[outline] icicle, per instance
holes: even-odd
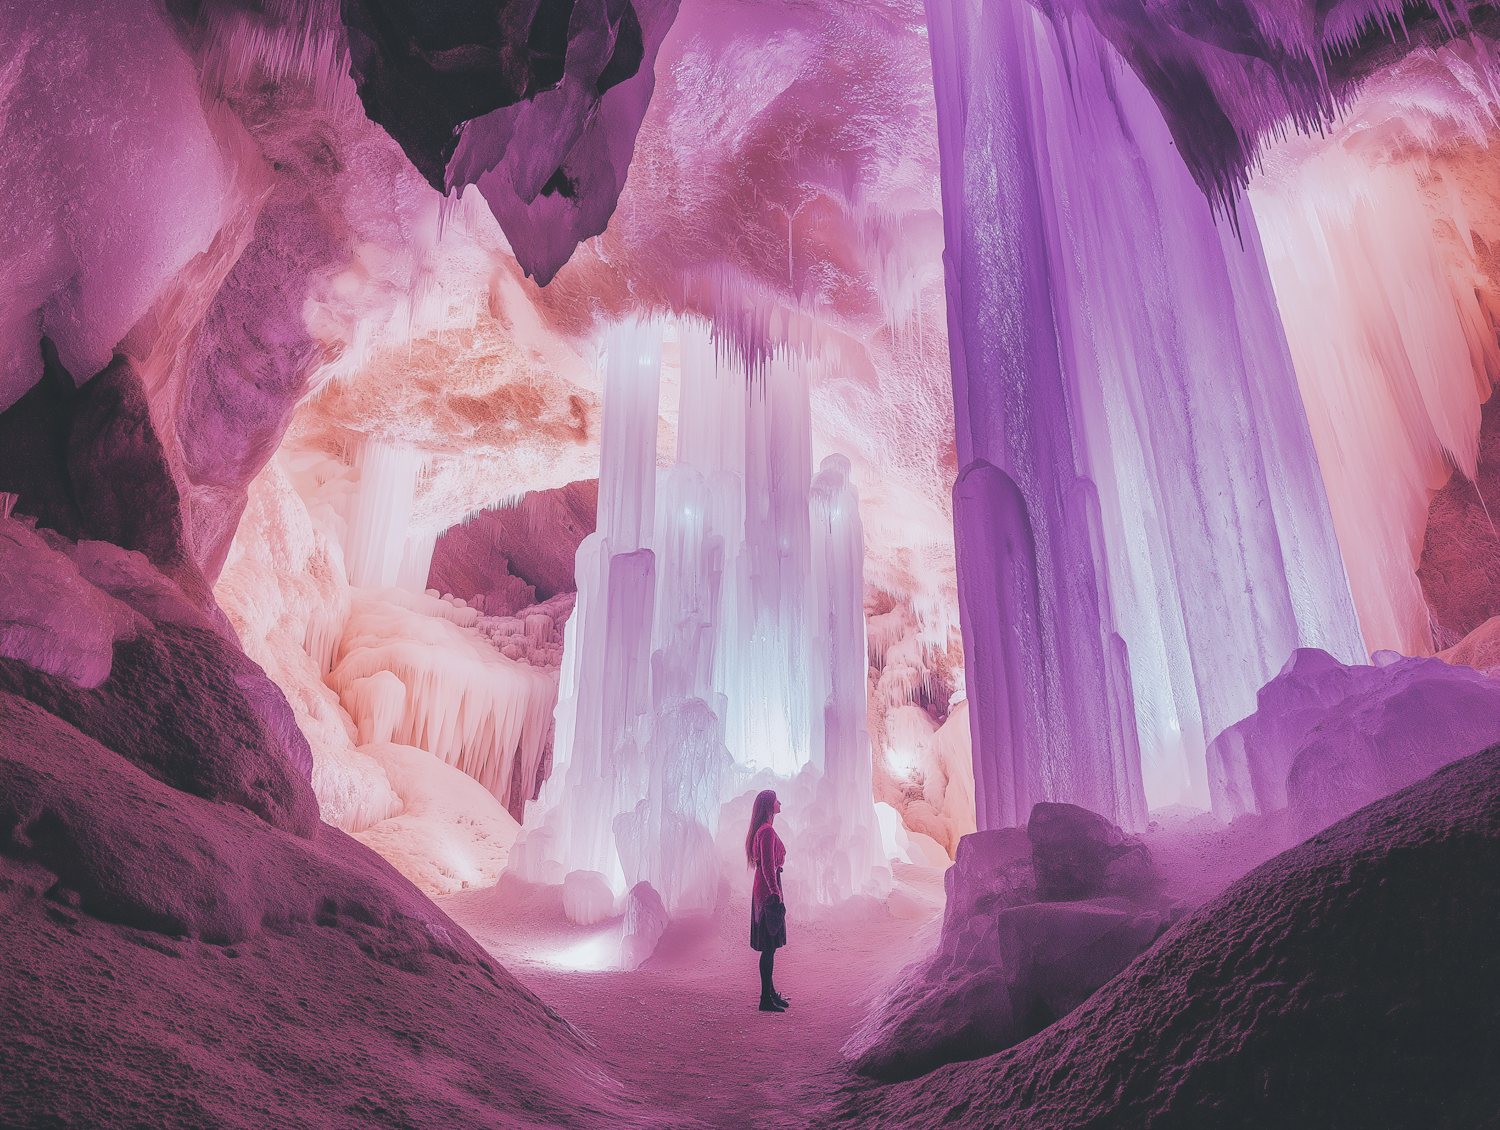
[[[401,558],[394,581],[394,586],[412,593],[424,593],[431,566],[431,562],[438,533],[432,531],[424,533],[415,533],[406,537],[403,544]]]
[[[351,506],[344,556],[351,586],[381,590],[395,586],[401,573],[417,480],[426,460],[424,454],[405,445],[379,439],[367,439],[361,444],[357,460],[359,484]],[[424,577],[408,591],[419,592],[426,586]]]
[[[1254,181],[1250,192],[1364,635],[1364,649],[1427,655],[1433,648],[1427,609],[1416,575],[1431,494],[1456,468],[1469,479],[1475,475],[1480,408],[1500,370],[1500,352],[1493,329],[1494,291],[1475,252],[1470,218],[1453,185],[1464,172],[1465,141],[1494,128],[1493,65],[1470,45],[1456,44],[1435,53],[1414,53],[1403,65],[1400,87],[1373,80],[1348,119],[1325,143],[1297,138],[1276,151],[1274,165]],[[1431,182],[1435,172],[1445,184],[1440,192]]]
[[[361,741],[392,741],[425,749],[474,778],[517,815],[532,795],[551,730],[557,683],[551,671],[512,661],[495,651],[481,635],[446,616],[425,614],[402,605],[446,605],[442,600],[390,590],[382,593],[357,592],[334,668],[327,680],[358,727]],[[478,614],[471,609],[452,609],[454,613]]]

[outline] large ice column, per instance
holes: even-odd
[[[651,549],[655,500],[655,456],[662,330],[660,325],[629,322],[616,327],[607,337],[598,526],[579,546],[575,561],[579,600],[565,630],[565,657],[557,709],[554,771],[529,822],[533,827],[517,855],[517,871],[530,880],[557,880],[574,871],[595,872],[622,894],[626,877],[615,842],[614,821],[619,814],[633,810],[647,789],[649,773],[643,751],[650,732],[650,653],[655,601],[655,557]]]
[[[715,845],[724,782],[732,761],[724,740],[725,697],[713,684],[717,620],[721,613],[725,533],[714,525],[725,510],[714,507],[711,488],[697,468],[682,462],[658,474],[653,547],[658,568],[651,664],[652,719],[645,750],[645,793],[632,810],[616,816],[613,830],[629,887],[649,881],[668,913],[714,908],[721,878]]]
[[[754,661],[744,640],[744,626],[750,623],[749,553],[744,552],[746,539],[746,424],[749,393],[745,370],[729,357],[720,355],[705,325],[688,321],[678,326],[682,376],[679,408],[678,461],[701,474],[708,495],[707,527],[721,540],[716,551],[722,554],[713,620],[712,667],[706,678],[713,694],[727,696],[715,709],[725,727],[725,739],[735,760],[746,761],[746,707],[738,689]]]
[[[396,574],[394,587],[413,593],[425,593],[438,533],[434,531],[410,533],[404,540],[401,559]]]
[[[778,356],[766,363],[763,373],[750,381],[745,420],[745,565],[741,577],[741,645],[740,693],[731,700],[728,741],[737,761],[789,777],[811,759],[806,586],[810,569],[809,485],[812,478],[810,404],[806,369],[798,362]]]
[[[809,632],[811,688],[811,753],[813,765],[823,773],[818,792],[818,813],[807,823],[819,840],[813,879],[819,902],[834,902],[864,890],[875,869],[885,866],[873,799],[871,741],[866,731],[868,659],[863,601],[865,548],[858,493],[849,479],[850,461],[837,453],[824,459],[810,489],[811,570]]]
[[[612,890],[616,900],[648,883],[667,915],[715,906],[722,880],[718,841],[723,814],[765,786],[781,789],[788,803],[782,831],[792,848],[786,888],[799,908],[889,889],[872,797],[870,740],[865,731],[867,656],[863,602],[864,539],[847,458],[834,455],[812,476],[808,376],[799,360],[775,357],[755,376],[719,353],[704,326],[680,326],[682,369],[678,463],[655,469],[659,336],[643,349],[643,328],[615,330],[608,341],[598,531],[583,542],[577,555],[578,605],[568,625],[555,742],[557,765],[512,854],[512,868],[527,881],[571,881],[574,892]],[[578,914],[594,915],[601,900],[564,897]],[[625,947],[635,962],[648,942],[637,938]]]
[[[928,0],[942,160],[950,332],[960,473],[954,501],[980,827],[1015,823],[1036,799],[1072,801],[1138,827],[1150,803],[1207,802],[1204,751],[1207,740],[1254,708],[1256,691],[1298,645],[1312,643],[1353,659],[1363,654],[1315,458],[1252,224],[1242,216],[1243,244],[1213,220],[1148,93],[1089,26],[1074,25],[1065,48],[1047,22],[1020,0]]]

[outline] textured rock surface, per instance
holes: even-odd
[[[443,173],[457,143],[459,126],[498,108],[515,103],[553,85],[561,75],[569,40],[569,16],[574,4],[565,0],[528,0],[524,2],[447,3],[442,0],[350,0],[342,5],[342,17],[348,30],[353,70],[367,115],[395,138],[412,162],[435,189],[443,190]]]
[[[337,169],[331,153],[309,171],[280,163],[281,179],[258,215],[251,240],[226,277],[198,329],[188,360],[176,423],[190,495],[189,509],[197,558],[208,577],[218,577],[247,499],[246,487],[275,452],[320,351],[309,331],[304,313],[315,271],[331,272],[348,253],[335,234],[341,221],[327,215],[317,196]]]
[[[1181,906],[1157,897],[1156,874],[1146,847],[1097,814],[1073,805],[1043,803],[1035,805],[1026,829],[993,829],[964,836],[944,880],[948,900],[937,950],[909,967],[879,996],[845,1050],[857,1074],[889,1082],[915,1078],[947,1063],[975,1059],[1018,1043],[1064,1016],[1140,954],[1183,912]]]
[[[1495,526],[1500,514],[1500,397],[1492,395],[1483,407],[1477,472],[1472,482],[1456,470],[1447,483],[1432,496],[1417,575],[1431,615],[1434,647],[1451,648],[1493,616],[1500,615],[1500,535]]]
[[[545,287],[567,262],[579,242],[604,232],[624,187],[639,131],[655,87],[655,63],[661,44],[677,15],[680,0],[583,0],[565,5],[548,1],[537,10],[546,19],[548,7],[571,9],[566,26],[566,43],[554,85],[519,105],[499,109],[466,124],[446,173],[446,187],[460,191],[475,184],[503,229],[522,268]]]
[[[106,367],[118,344],[183,266],[208,247],[221,223],[227,177],[192,62],[153,0],[78,0],[5,5],[0,11],[0,35],[6,62],[0,84],[6,109],[0,128],[0,283],[0,409],[8,407],[41,376],[36,341],[45,334],[57,343],[64,367],[83,379]]]
[[[83,577],[76,565],[23,522],[0,518],[0,584],[5,596],[0,608],[0,657],[17,661],[84,687],[97,687],[110,673],[115,641],[133,639],[146,625],[123,603],[100,591]]]
[[[517,3],[444,3],[433,0],[349,0],[343,7],[356,83],[369,118],[384,126],[431,185],[445,191],[477,184],[507,235],[523,268],[544,286],[568,260],[578,243],[603,231],[617,203],[654,84],[653,68],[657,51],[677,12],[677,0],[528,0]]]
[[[1492,941],[1500,927],[1500,748],[1464,759],[1355,814],[1264,864],[1192,915],[1067,1018],[1027,1043],[979,1062],[946,1066],[916,1083],[852,1087],[813,1124],[875,1130],[1004,1127],[1025,1130],[1234,1127],[1467,1128],[1491,1125],[1500,1106],[1500,959]]]
[[[151,775],[201,798],[242,806],[278,828],[306,837],[318,824],[318,806],[306,780],[312,765],[308,746],[280,689],[141,555],[102,542],[73,543],[51,531],[36,532],[15,519],[0,519],[0,575],[6,582],[0,622],[0,689],[38,704]]]
[[[0,659],[0,690],[31,700],[154,777],[201,798],[244,807],[277,828],[310,837],[318,824],[318,806],[304,776],[312,767],[305,740],[295,726],[264,719],[252,699],[280,697],[280,691],[231,644],[209,629],[166,624],[115,645],[110,676],[95,689],[81,689],[68,680],[33,669],[17,659]]]
[[[0,415],[0,489],[19,495],[14,511],[71,540],[95,539],[142,552],[156,568],[169,577],[200,610],[213,609],[210,591],[187,546],[178,490],[154,428],[141,380],[129,359],[117,355],[108,367],[77,389],[49,342],[44,339],[41,346],[46,365],[42,379]]]
[[[1151,878],[1150,854],[1137,838],[1128,836],[1102,816],[1076,805],[1042,802],[1033,807],[1027,826],[1039,901],[1058,901],[1093,898],[1148,886]]]
[[[487,596],[483,610],[490,615],[512,614],[526,605],[514,603],[529,585],[535,595],[524,604],[545,601],[562,592],[575,591],[574,558],[580,541],[595,530],[598,492],[598,480],[584,480],[553,490],[527,492],[517,506],[483,511],[467,523],[451,528],[436,541],[427,587],[468,600],[479,595]]]
[[[0,1121],[9,1126],[292,1127],[446,1127],[640,1125],[629,1100],[591,1061],[587,1041],[494,963],[483,950],[375,854],[327,825],[307,839],[280,832],[241,807],[193,797],[146,773],[36,705],[0,693],[0,901],[6,928],[0,932],[0,1059]]]
[[[1493,677],[1500,666],[1500,615],[1486,621],[1467,635],[1455,646],[1439,653],[1436,657],[1447,663],[1471,667],[1484,671]]]

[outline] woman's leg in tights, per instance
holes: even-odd
[[[774,996],[773,979],[774,949],[767,949],[761,952],[759,966],[763,999]]]

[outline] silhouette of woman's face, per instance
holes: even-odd
[[[774,803],[772,814],[774,815],[780,812],[782,807],[778,797]]]

